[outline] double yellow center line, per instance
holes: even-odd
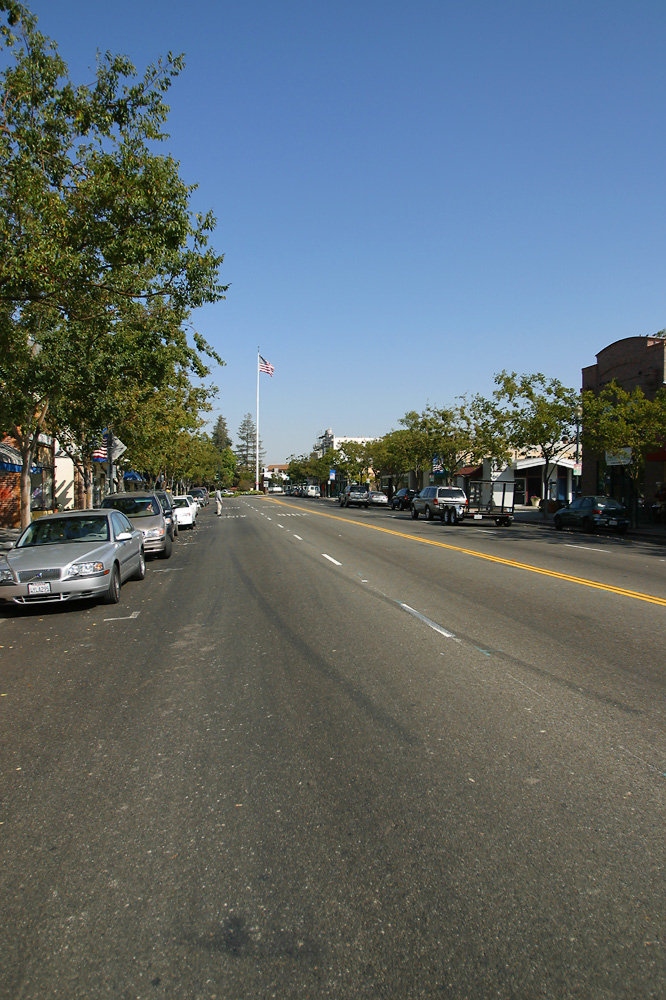
[[[429,545],[456,552],[487,561],[523,570],[544,576],[644,602],[666,607],[666,599],[651,595],[563,573],[484,553],[439,541],[416,537],[402,532],[357,520],[352,520],[318,510],[307,511],[317,516],[336,520],[363,528],[380,532],[421,544]],[[291,506],[282,501],[270,497],[270,502],[287,507]]]

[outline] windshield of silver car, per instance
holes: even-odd
[[[139,498],[127,497],[106,497],[103,503],[103,507],[112,507],[122,512],[128,517],[133,518],[145,516],[153,516],[161,513],[161,508],[156,498],[152,497],[143,497]]]
[[[17,548],[32,546],[70,542],[108,541],[109,537],[109,529],[106,517],[93,516],[89,517],[64,517],[52,519],[39,519],[33,522],[21,537],[17,544]]]

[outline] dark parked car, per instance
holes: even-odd
[[[412,500],[416,494],[416,490],[406,488],[402,488],[395,493],[391,501],[391,506],[393,510],[399,509],[402,510],[406,510],[410,509]]]
[[[579,527],[588,532],[593,532],[599,529],[609,529],[621,534],[625,534],[631,524],[627,509],[615,499],[604,496],[584,496],[576,499],[561,509],[554,515],[553,522],[556,529],[560,530],[566,526]]]
[[[209,500],[208,493],[206,489],[197,487],[193,487],[189,492],[190,496],[191,494],[197,502],[200,508],[208,504]]]
[[[412,499],[411,506],[412,518],[417,518],[422,512],[427,520],[432,520],[435,516],[448,523],[455,524],[464,518],[467,511],[468,501],[465,493],[461,488],[453,487],[443,487],[431,486],[425,488]]]

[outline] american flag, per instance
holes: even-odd
[[[98,446],[93,450],[92,459],[94,461],[106,462],[108,458],[107,447],[107,432],[105,431],[102,436],[103,446]]]
[[[259,371],[267,373],[272,377],[275,369],[273,365],[260,355],[259,356]]]

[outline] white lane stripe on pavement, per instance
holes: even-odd
[[[419,620],[438,633],[447,638],[452,638],[457,642],[461,642],[455,635],[441,626],[406,604],[399,602],[400,607],[411,615]]]
[[[295,539],[299,540],[303,540],[302,537],[294,533],[293,536]]]
[[[590,547],[573,543],[563,543],[567,547],[572,547],[576,549],[593,552],[601,552],[604,554],[609,554],[608,550],[604,549],[597,549]]]
[[[334,564],[338,566],[342,565],[343,564],[325,553],[323,553],[322,556]]]

